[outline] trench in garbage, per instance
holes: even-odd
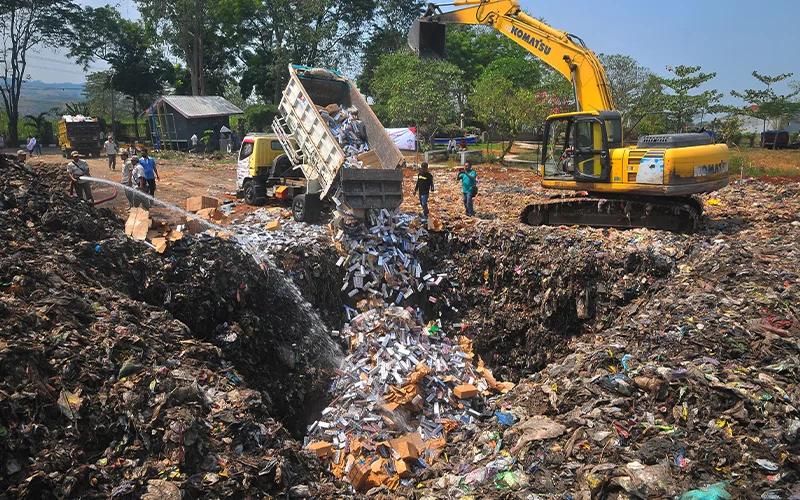
[[[672,270],[672,263],[648,254],[632,251],[622,261],[605,263],[603,254],[577,253],[568,259],[547,259],[548,252],[563,252],[565,241],[558,240],[551,249],[535,237],[512,246],[505,244],[506,235],[498,233],[489,238],[466,235],[455,238],[446,233],[431,233],[427,252],[421,256],[427,272],[437,272],[448,275],[445,286],[428,295],[422,294],[417,304],[429,320],[440,320],[449,332],[465,332],[474,339],[476,350],[499,379],[516,382],[569,354],[568,344],[573,337],[585,334],[602,334],[606,321],[614,317],[615,311],[647,293],[652,280],[667,277]],[[330,247],[293,261],[286,271],[302,294],[317,312],[329,331],[339,331],[345,323],[343,311],[344,302],[339,287],[345,272],[335,264],[338,256],[331,243]],[[296,438],[303,439],[308,426],[320,418],[322,410],[332,401],[327,389],[335,373],[331,372],[308,389],[290,417],[280,419]]]

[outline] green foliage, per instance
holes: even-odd
[[[671,91],[662,97],[664,108],[668,113],[666,119],[672,130],[683,131],[689,128],[693,123],[694,117],[699,114],[717,111],[717,106],[722,97],[721,93],[716,90],[697,91],[700,87],[716,77],[716,73],[703,73],[700,66],[681,66],[666,68],[673,76],[666,78],[662,77],[658,78],[659,83]]]
[[[544,123],[549,111],[547,103],[543,95],[525,86],[518,85],[502,71],[493,71],[490,66],[477,81],[469,101],[476,113],[476,117],[508,139],[508,144],[501,154],[501,159],[509,152],[517,135],[521,132],[535,130]]]
[[[636,60],[629,56],[620,54],[605,55],[601,54],[600,59],[605,69],[611,87],[615,106],[623,115],[623,123],[626,136],[649,115],[663,111],[664,96],[659,79],[646,67],[640,65]],[[648,123],[654,126],[659,119],[651,117]]]
[[[515,87],[533,90],[540,88],[543,72],[541,63],[529,57],[511,56],[503,56],[489,63],[480,78],[484,78],[488,73],[492,75],[496,78],[502,78],[512,83]]]
[[[248,106],[244,109],[246,121],[251,131],[263,132],[269,130],[274,119],[278,112],[277,106],[268,104],[259,104]]]
[[[107,6],[94,9],[88,6],[78,12],[72,35],[69,41],[70,54],[84,64],[100,59],[111,65],[113,77],[109,76],[109,86],[131,97],[131,113],[136,117],[146,104],[162,91],[165,83],[173,79],[174,68],[165,58],[162,50],[151,44],[149,38],[143,33],[139,23],[124,19],[115,8]]]
[[[744,101],[745,105],[737,110],[742,114],[763,120],[764,130],[767,130],[767,121],[772,120],[778,128],[782,127],[782,121],[800,112],[800,103],[795,101],[794,97],[800,94],[800,85],[788,94],[780,95],[775,92],[772,86],[793,76],[793,72],[773,76],[765,75],[753,71],[752,75],[758,80],[765,85],[765,89],[748,89],[743,92],[731,91],[731,95]]]
[[[361,73],[357,81],[362,92],[371,94],[370,84],[374,75],[374,71],[380,61],[381,56],[403,49],[407,46],[407,33],[414,19],[418,18],[425,5],[425,1],[417,0],[379,0],[377,4],[377,8],[373,17],[374,21],[374,29],[363,46],[361,60]]]
[[[124,118],[132,118],[131,113],[132,104],[130,97],[122,93],[112,89],[112,85],[114,73],[110,71],[99,71],[87,75],[83,93],[85,98],[85,102],[89,116],[93,116],[101,118],[107,118],[110,120],[112,112],[112,104],[111,99],[114,98],[114,114],[117,122]]]
[[[364,0],[318,0],[297,2],[293,0],[215,0],[210,16],[219,22],[219,30],[232,54],[232,58],[241,61],[243,69],[240,82],[240,89],[242,97],[248,97],[254,92],[265,102],[277,102],[288,75],[286,68],[290,62],[312,66],[355,62],[371,26],[375,26],[377,5],[388,1]],[[156,3],[161,0],[147,0]]]
[[[394,124],[402,126],[418,126],[419,136],[426,142],[440,125],[455,121],[458,97],[464,93],[463,73],[459,68],[445,61],[437,61],[421,60],[409,52],[398,52],[382,57],[375,73],[372,83],[373,94],[376,101],[385,105],[387,115]]]
[[[488,67],[498,60],[507,60],[521,61],[531,57],[527,51],[503,35],[492,29],[480,27],[462,26],[448,26],[446,42],[447,60],[462,70],[464,79],[469,85],[477,81]],[[538,65],[537,61],[531,63]]]
[[[53,142],[52,125],[50,121],[50,115],[46,112],[42,112],[35,116],[33,115],[26,115],[24,119],[26,123],[33,132],[39,141],[44,144],[48,144]]]
[[[205,145],[206,151],[209,148],[214,132],[212,129],[207,129],[202,132],[202,137],[200,138],[201,142]]]
[[[741,118],[734,114],[732,114],[723,118],[714,124],[715,128],[719,135],[720,140],[730,145],[741,145],[743,137],[742,128],[743,124]]]

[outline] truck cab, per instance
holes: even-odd
[[[253,205],[263,204],[267,196],[285,195],[280,197],[291,199],[294,189],[275,190],[293,179],[303,179],[302,173],[299,169],[295,169],[284,152],[280,142],[275,134],[249,134],[243,139],[240,149],[237,162],[237,187],[246,203]]]

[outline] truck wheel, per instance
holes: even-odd
[[[256,182],[251,180],[246,182],[244,186],[244,200],[246,204],[254,206],[258,206],[263,205],[266,200],[264,190],[259,188]]]

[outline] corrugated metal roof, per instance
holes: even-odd
[[[222,116],[234,115],[244,113],[241,109],[231,103],[221,96],[162,96],[162,100],[177,111],[186,118],[192,118]]]

